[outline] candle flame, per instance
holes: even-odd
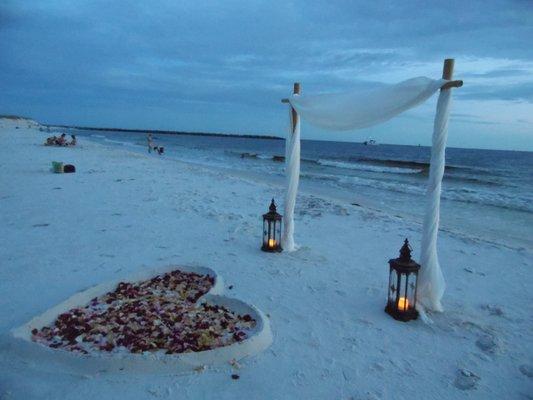
[[[276,242],[275,239],[269,239],[268,244],[270,248],[274,248],[276,246]]]
[[[400,297],[398,303],[398,309],[401,311],[406,311],[409,307],[409,303],[408,299],[404,297]]]

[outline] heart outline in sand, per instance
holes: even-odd
[[[259,309],[240,300],[222,295],[224,288],[223,280],[214,270],[205,267],[171,265],[164,268],[146,270],[97,285],[77,293],[22,325],[11,330],[9,339],[2,347],[16,356],[36,362],[42,362],[46,369],[59,372],[78,373],[84,375],[105,372],[149,373],[183,373],[207,366],[221,366],[246,357],[256,355],[269,347],[273,339],[268,319]],[[74,308],[85,306],[93,298],[114,290],[119,282],[139,282],[178,269],[185,272],[191,272],[214,277],[214,283],[210,290],[196,301],[197,305],[204,303],[223,306],[238,314],[249,314],[257,323],[244,340],[225,346],[203,351],[173,354],[150,353],[146,354],[94,352],[86,355],[45,346],[32,340],[32,330],[51,325],[59,315]]]

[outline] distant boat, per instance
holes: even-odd
[[[364,145],[377,145],[377,143],[374,139],[370,139],[368,140],[363,142]]]

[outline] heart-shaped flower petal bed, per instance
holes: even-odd
[[[33,340],[54,348],[61,348],[86,354],[91,351],[129,351],[133,353],[139,353],[147,351],[163,351],[167,354],[209,350],[242,341],[247,337],[247,332],[257,323],[249,314],[239,315],[222,306],[203,303],[196,307],[196,301],[210,290],[214,282],[214,277],[176,270],[136,284],[120,282],[115,290],[98,297],[93,298],[87,306],[73,309],[59,315],[52,326],[32,330]]]
[[[104,283],[78,293],[21,326],[12,330],[9,338],[0,338],[0,350],[13,357],[23,358],[50,371],[86,374],[106,372],[127,373],[176,373],[190,371],[198,367],[209,365],[226,365],[233,360],[257,354],[267,348],[273,342],[268,320],[260,310],[239,300],[220,295],[223,289],[222,279],[213,270],[203,267],[179,267],[144,271],[122,279]]]

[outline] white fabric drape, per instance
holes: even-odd
[[[435,80],[424,77],[417,77],[392,85],[382,85],[373,88],[352,92],[312,95],[313,96],[301,95],[294,96],[289,99],[292,106],[304,120],[322,128],[333,130],[353,130],[371,126],[389,119],[425,101],[447,81],[443,80]]]
[[[437,238],[439,225],[441,184],[445,168],[445,150],[447,138],[449,116],[451,104],[451,89],[440,91],[434,123],[429,177],[427,185],[426,198],[426,210],[423,225],[420,260],[421,267],[418,285],[419,308],[422,312],[426,309],[437,311],[443,311],[441,301],[445,288],[445,281],[439,263],[437,253]]]
[[[424,77],[418,77],[393,85],[385,85],[361,91],[347,93],[312,95],[294,95],[288,100],[300,117],[317,126],[332,130],[352,130],[371,126],[389,119],[425,101],[448,81],[441,79],[435,80]],[[421,310],[427,309],[441,311],[442,307],[440,302],[445,288],[444,279],[438,261],[436,247],[438,229],[441,185],[444,169],[444,155],[451,95],[450,90],[443,90],[440,94],[435,118],[430,173],[427,191],[427,207],[424,222],[421,249],[421,266],[418,297]],[[300,124],[299,120],[293,133],[291,123],[286,143],[286,186],[283,245],[285,251],[295,251],[294,234],[294,211],[300,171]]]
[[[297,249],[294,241],[294,211],[299,180],[300,170],[300,119],[298,118],[293,132],[294,125],[292,111],[289,107],[289,124],[288,135],[286,140],[285,157],[286,181],[286,191],[284,205],[284,233],[282,239],[282,248],[286,251],[293,251]]]

